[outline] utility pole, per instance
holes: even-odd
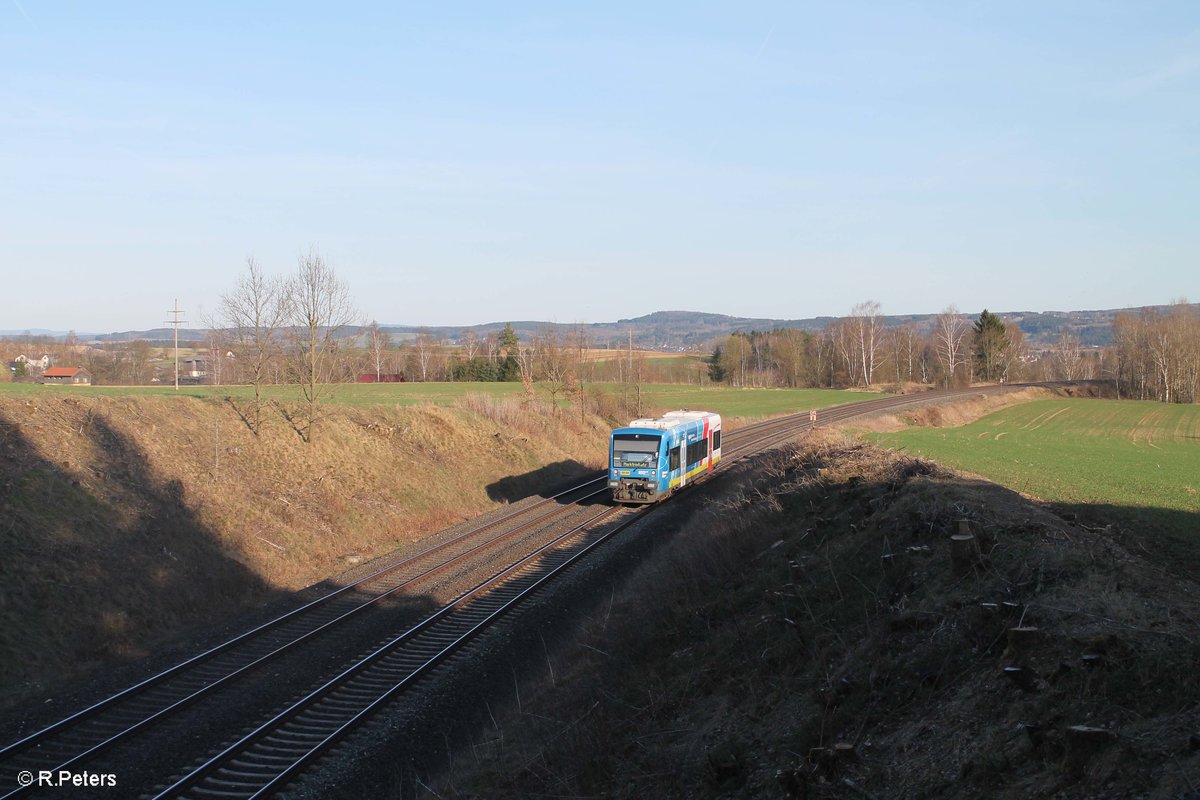
[[[167,312],[173,315],[173,320],[163,323],[174,327],[174,358],[175,362],[174,379],[174,386],[177,391],[179,387],[179,361],[178,332],[180,324],[186,324],[188,320],[180,320],[180,315],[185,313],[178,308],[178,301],[176,297],[174,304],[174,309]]]

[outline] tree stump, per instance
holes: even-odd
[[[1032,671],[1018,666],[1008,666],[1003,668],[1003,674],[1008,678],[1019,688],[1025,692],[1032,692],[1036,690],[1036,677]]]
[[[1064,764],[1065,770],[1070,774],[1077,777],[1081,775],[1092,757],[1109,744],[1116,739],[1116,734],[1107,729],[1083,725],[1076,725],[1066,728],[1066,752]]]
[[[1037,627],[1027,626],[1029,627],[1017,627],[1009,628],[1007,634],[1007,646],[1004,656],[1011,659],[1020,659],[1030,654],[1036,647],[1039,637],[1039,631]]]
[[[962,575],[970,571],[980,561],[980,551],[974,535],[960,533],[950,536],[951,556],[953,568],[956,574]]]

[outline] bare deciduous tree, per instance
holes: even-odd
[[[215,325],[210,324],[206,337],[206,341],[208,352],[208,365],[209,381],[210,385],[221,385],[223,377],[224,355],[227,349],[225,332]]]
[[[382,372],[382,367],[385,353],[391,345],[390,335],[382,329],[377,321],[373,320],[367,328],[367,342],[374,366],[375,379],[379,382]]]
[[[851,310],[850,323],[855,337],[861,369],[860,375],[865,386],[873,386],[873,377],[882,342],[882,322],[880,318],[882,306],[879,302],[871,300],[860,303]]]
[[[550,395],[553,412],[557,416],[559,398],[572,392],[574,388],[574,376],[576,371],[575,352],[571,347],[564,345],[557,333],[548,327],[535,341],[537,358],[537,369]]]
[[[784,329],[776,333],[774,351],[784,385],[793,388],[803,386],[807,378],[809,335],[797,329]]]
[[[1058,377],[1067,381],[1075,380],[1081,377],[1080,372],[1083,357],[1079,339],[1068,331],[1063,331],[1059,336],[1055,347],[1054,356]]]
[[[735,333],[729,336],[721,352],[721,361],[720,366],[724,369],[727,379],[731,385],[742,387],[747,386],[749,369],[753,355],[750,339],[746,334]]]
[[[936,317],[934,335],[938,355],[946,371],[947,386],[953,385],[956,373],[963,361],[964,337],[966,325],[957,308],[951,305]]]
[[[816,381],[818,386],[826,386],[833,389],[834,383],[834,352],[835,348],[832,333],[828,328],[816,335],[814,345],[814,353],[816,364]]]
[[[915,361],[918,351],[918,341],[919,337],[915,328],[911,323],[892,330],[889,340],[891,358],[895,369],[896,383],[901,383],[914,380],[914,371]]]
[[[414,352],[422,383],[428,381],[437,343],[432,334],[427,331],[421,331],[414,341]]]
[[[271,381],[273,365],[280,353],[278,336],[290,313],[290,297],[281,278],[266,276],[253,258],[247,258],[247,272],[239,281],[233,292],[222,296],[219,314],[232,339],[232,349],[240,369],[248,375],[254,391],[254,400],[250,415],[245,417],[249,428],[257,435],[261,427],[263,402],[262,397],[263,386]]]
[[[1002,380],[1006,382],[1023,379],[1025,369],[1024,364],[1028,349],[1024,333],[1015,322],[1005,322],[1005,328],[1008,344],[1003,353]]]
[[[858,355],[858,348],[857,335],[853,325],[849,319],[839,318],[830,323],[827,327],[833,346],[834,351],[840,363],[844,367],[846,383],[850,385],[858,384],[860,361]]]
[[[322,402],[330,392],[335,373],[334,359],[337,348],[336,341],[338,333],[353,323],[357,315],[346,284],[337,277],[333,269],[314,248],[300,258],[297,272],[288,283],[286,294],[289,299],[292,367],[300,385],[304,401],[304,417],[298,431],[305,440],[311,442]]]
[[[519,344],[514,355],[518,366],[520,378],[527,398],[532,398],[533,391],[534,372],[539,350],[539,343],[535,338],[532,342]]]

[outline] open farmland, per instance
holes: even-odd
[[[373,384],[348,383],[334,387],[328,396],[330,403],[341,405],[417,405],[421,404],[450,405],[469,394],[486,394],[499,398],[519,396],[524,389],[520,383],[427,382],[423,383]],[[139,397],[166,396],[182,396],[198,398],[232,398],[236,400],[252,400],[253,388],[248,385],[181,385],[177,391],[171,383],[148,386],[49,386],[25,384],[0,384],[0,394],[15,397],[78,396]],[[300,399],[299,387],[292,385],[269,385],[264,387],[264,395],[268,401],[294,402]]]
[[[888,434],[871,434],[873,439],[984,477],[1040,499],[1060,504],[1119,507],[1126,518],[1134,517],[1161,530],[1183,533],[1200,529],[1200,407],[1147,402],[1080,399],[1053,399],[1030,402],[1005,409],[958,428],[916,428]]]
[[[880,393],[841,390],[704,387],[675,384],[650,384],[641,386],[641,400],[644,410],[668,410],[680,408],[700,409],[717,412],[726,417],[759,418],[782,414],[804,412],[812,408],[822,408],[834,405],[886,396]],[[605,390],[618,397],[626,389],[619,384],[603,384]]]
[[[877,393],[838,390],[705,387],[671,384],[643,384],[640,389],[643,409],[666,410],[683,407],[715,411],[729,417],[758,418],[884,396]],[[330,403],[357,406],[380,405],[450,405],[470,394],[485,394],[496,398],[519,397],[523,392],[522,384],[514,382],[427,382],[388,384],[347,384],[335,387],[330,396]],[[253,389],[249,386],[181,386],[177,391],[172,385],[71,387],[24,384],[0,384],[0,395],[19,398],[100,396],[119,397],[178,396],[204,398],[230,398],[243,401],[253,399]],[[294,402],[299,400],[299,389],[293,386],[267,386],[264,393],[269,401]],[[598,388],[615,397],[628,390],[622,384],[587,383],[589,390]],[[548,393],[538,386],[536,394],[546,400]]]

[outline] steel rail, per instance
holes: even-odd
[[[573,503],[536,518],[455,555],[348,610],[318,626],[215,679],[190,693],[133,723],[54,766],[50,771],[54,773],[71,768],[99,754],[153,724],[181,711],[219,688],[281,656],[292,649],[407,588],[429,580],[478,553],[500,545],[540,525],[553,522],[553,518],[568,513],[571,508],[586,499],[605,493],[604,488],[581,497]],[[0,799],[16,796],[30,789],[19,787],[16,791],[0,796]]]
[[[181,796],[188,791],[230,797],[261,798],[283,787],[300,772],[390,700],[443,661],[449,655],[581,557],[660,506],[650,505],[630,511],[630,518],[537,580],[534,585],[507,600],[501,608],[459,635],[403,677],[388,686],[348,717],[337,717],[328,711],[307,721],[300,732],[290,738],[282,733],[288,723],[297,719],[337,689],[409,640],[461,607],[468,598],[480,593],[617,509],[611,509],[555,539],[484,582],[294,704],[196,768],[155,796],[155,800]],[[808,430],[799,424],[802,414],[757,423],[730,433],[738,434],[725,467],[766,448]],[[826,423],[931,400],[927,396],[919,400],[887,398],[848,404],[826,411]],[[280,741],[303,742],[299,755],[279,770]],[[276,743],[259,753],[253,749],[274,734]],[[313,740],[313,729],[324,725],[333,729]],[[750,441],[740,441],[747,434],[754,436]],[[962,392],[950,392],[945,396],[954,397]],[[707,474],[692,483],[701,483]],[[215,777],[224,770],[224,778]]]
[[[0,759],[9,758],[115,705],[241,644],[282,626],[285,622],[347,593],[413,564],[419,560],[592,485],[607,478],[607,470],[594,478],[431,547],[306,604],[164,671],[31,735],[0,749]],[[90,757],[191,703],[203,695],[341,622],[363,609],[415,582],[426,578],[497,542],[506,540],[577,505],[586,499],[605,492],[601,488],[515,529],[474,547],[378,595],[215,680],[113,736],[79,753],[55,769],[64,769]],[[1050,384],[1011,384],[958,390],[947,390],[854,402],[817,410],[816,425],[833,423],[872,413],[978,394],[988,394]],[[798,413],[759,422],[729,432],[736,446],[712,472],[751,454],[741,452],[766,441],[755,453],[777,441],[784,441],[814,425],[808,414]],[[8,798],[20,793],[23,787],[0,797]],[[748,434],[755,437],[749,442],[740,442]],[[698,482],[708,477],[711,472],[693,481]]]
[[[213,779],[213,790],[224,796],[259,797],[280,786],[393,697],[412,684],[576,561],[633,522],[633,518],[601,535],[524,585],[518,576],[538,559],[560,549],[567,540],[583,536],[599,523],[624,510],[617,507],[609,507],[557,537],[476,585],[451,603],[388,642],[250,732],[154,796],[155,800],[181,796],[182,792],[200,788],[202,783],[234,760],[240,761],[225,779]],[[285,727],[361,677],[360,684],[380,680],[366,673],[378,667],[377,672],[405,672],[399,680],[383,676],[387,688],[364,700],[360,691],[346,694],[301,723],[304,732],[289,734]],[[416,648],[417,664],[413,667],[404,666],[402,646],[420,644],[418,638],[445,621],[451,630],[427,637],[435,646],[431,656]],[[298,753],[283,769],[278,769],[283,740],[299,742]],[[516,586],[517,592],[509,597],[501,594],[506,586]],[[469,612],[479,607],[486,615],[476,619]],[[489,598],[502,601],[498,608],[481,601]],[[460,612],[465,618],[455,630],[455,612]],[[274,744],[254,750],[274,734]],[[313,728],[325,728],[325,733],[313,734]],[[250,791],[238,791],[237,786],[250,786]],[[393,667],[385,659],[400,663]],[[632,514],[638,520],[644,515]]]
[[[194,789],[201,793],[259,798],[285,786],[289,781],[358,725],[489,625],[582,556],[644,516],[658,506],[650,505],[631,512],[628,520],[593,542],[537,581],[535,585],[506,601],[502,607],[460,635],[402,678],[396,681],[348,718],[338,718],[334,729],[312,743],[312,729],[328,722],[330,713],[310,719],[304,727],[299,740],[305,743],[301,753],[281,770],[267,777],[263,771],[278,768],[279,744],[267,749],[268,755],[256,756],[253,748],[272,735],[286,739],[280,732],[286,725],[323,700],[328,694],[427,627],[445,618],[469,598],[484,590],[615,510],[610,510],[545,545],[481,584],[383,647],[190,772],[155,797],[160,800]],[[759,452],[757,445],[771,446],[807,430],[798,424],[801,414],[740,428],[737,443],[727,458],[732,463]],[[848,419],[875,411],[912,405],[931,400],[924,396],[920,401],[888,398],[844,405],[826,414],[826,422]],[[747,433],[758,434],[748,442],[739,441]],[[224,769],[226,778],[213,777]],[[946,396],[957,396],[963,392],[951,392]],[[249,794],[238,789],[249,786]],[[206,779],[215,785],[204,787]]]
[[[310,602],[186,660],[9,745],[0,750],[0,763],[10,779],[25,768],[43,769],[52,764],[54,772],[77,765],[206,696],[222,686],[277,657],[407,587],[430,578],[476,554],[567,513],[583,501],[605,493],[602,487],[470,548],[353,606],[314,626],[270,646],[263,654],[248,653],[244,662],[223,670],[219,676],[191,676],[200,682],[199,689],[182,686],[168,698],[131,715],[137,719],[119,722],[117,732],[102,731],[97,735],[80,735],[79,727],[105,712],[120,712],[119,703],[134,703],[173,679],[188,680],[189,672],[202,668],[240,644],[251,646],[255,640],[261,641],[301,615],[331,605],[332,601],[458,544],[598,483],[603,478],[594,478],[428,548]],[[52,747],[55,738],[73,735],[76,739],[52,759],[36,759],[34,748]],[[18,796],[34,788],[19,786],[0,795],[0,800]]]

